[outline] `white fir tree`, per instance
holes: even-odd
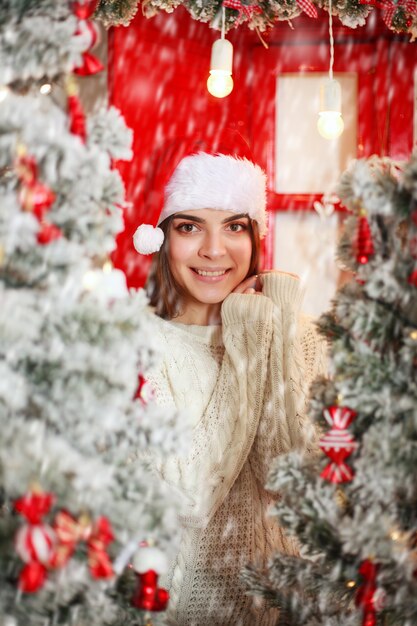
[[[310,414],[320,430],[319,446],[324,453],[304,458],[294,453],[278,460],[270,475],[269,487],[281,494],[272,512],[287,531],[299,539],[300,557],[276,554],[266,573],[251,566],[243,574],[253,593],[262,595],[281,610],[280,626],[414,626],[417,622],[417,232],[417,154],[401,170],[387,160],[375,158],[355,162],[341,179],[338,194],[350,212],[339,248],[339,258],[356,277],[338,291],[332,310],[319,319],[319,329],[330,340],[331,378],[318,380],[312,385]]]
[[[153,338],[144,292],[128,293],[119,271],[112,270],[107,258],[115,246],[115,235],[123,229],[124,188],[119,173],[112,166],[113,159],[131,159],[131,134],[116,109],[102,109],[85,122],[71,72],[82,65],[92,41],[85,21],[74,15],[74,4],[66,0],[4,0],[0,13],[0,324],[0,625],[7,626],[62,624],[81,626],[140,625],[147,619],[146,614],[131,604],[139,582],[129,563],[140,542],[155,542],[167,558],[173,555],[177,538],[177,501],[149,472],[145,452],[166,455],[179,450],[184,439],[176,415],[170,415],[145,398],[143,384],[138,398],[138,381],[157,360],[160,347]],[[68,101],[59,106],[53,97],[39,94],[40,84],[53,81],[57,92],[67,84]]]

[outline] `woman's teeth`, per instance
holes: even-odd
[[[208,271],[196,269],[195,270],[199,275],[204,276],[220,276],[226,273],[227,270],[217,271]]]

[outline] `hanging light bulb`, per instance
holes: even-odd
[[[317,126],[320,135],[326,139],[331,139],[338,138],[342,133],[344,129],[344,122],[341,113],[341,87],[339,82],[333,78],[329,78],[322,82],[320,86],[320,108]]]
[[[344,122],[341,113],[342,92],[340,83],[333,78],[334,50],[334,43],[332,21],[332,0],[329,0],[329,26],[330,48],[330,56],[329,77],[320,83],[320,107],[317,125],[318,132],[323,138],[331,140],[339,137],[342,133],[344,129]]]
[[[216,40],[213,44],[211,54],[210,75],[207,81],[207,88],[210,94],[218,98],[222,98],[228,96],[233,89],[232,67],[233,63],[233,47],[230,41],[225,38],[225,8],[222,6],[222,31],[221,38]]]

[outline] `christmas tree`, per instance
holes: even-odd
[[[289,533],[297,537],[300,545],[300,556],[276,555],[265,573],[249,566],[244,575],[253,593],[260,594],[282,610],[279,625],[298,626],[414,626],[417,622],[417,245],[417,158],[416,154],[402,170],[387,160],[375,158],[355,162],[341,178],[338,194],[349,212],[339,250],[340,260],[356,277],[337,292],[332,310],[319,319],[319,330],[328,339],[331,362],[331,378],[314,381],[311,391],[310,415],[316,423],[322,452],[304,457],[294,453],[277,460],[269,478],[269,487],[281,495],[271,512]]]
[[[98,34],[91,18],[97,2],[70,2],[66,0],[8,0],[1,5],[0,36],[0,327],[0,624],[6,626],[36,624],[116,625],[144,624],[147,611],[164,611],[168,593],[158,587],[158,573],[164,568],[163,553],[173,553],[177,531],[176,499],[150,475],[145,450],[164,455],[177,451],[183,438],[174,415],[159,410],[147,394],[146,371],[157,360],[160,347],[152,335],[144,292],[128,293],[121,271],[112,269],[109,257],[115,246],[115,236],[123,227],[124,187],[113,161],[131,158],[131,135],[117,110],[102,108],[87,120],[80,101],[75,74],[89,76],[103,67],[91,50]],[[146,576],[148,597],[138,584]],[[148,545],[155,541],[163,554]],[[52,95],[44,95],[54,83]],[[133,569],[128,567],[134,555]]]

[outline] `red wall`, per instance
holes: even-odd
[[[268,37],[270,48],[265,50],[256,35],[243,26],[227,35],[235,47],[233,78],[236,86],[228,98],[219,100],[209,95],[206,88],[212,42],[218,37],[218,32],[192,19],[184,9],[178,9],[170,15],[162,13],[148,21],[139,14],[128,29],[120,28],[111,31],[109,41],[109,87],[111,102],[121,110],[128,124],[135,132],[133,162],[119,164],[127,189],[127,200],[131,203],[125,214],[126,230],[118,239],[118,247],[113,258],[115,265],[126,271],[129,286],[141,287],[146,279],[150,259],[137,254],[132,247],[132,236],[138,224],[149,219],[145,214],[144,182],[157,153],[171,139],[192,134],[213,136],[227,127],[236,129],[247,138],[259,163],[272,175],[272,163],[275,111],[275,78],[282,71],[327,71],[329,57],[326,15],[319,21],[301,17],[294,20],[294,32],[287,23],[278,23]],[[359,115],[358,156],[368,156],[373,153],[386,154],[399,159],[407,159],[412,149],[413,91],[414,71],[417,66],[417,46],[391,34],[380,20],[376,18],[365,28],[353,30],[335,25],[335,71],[356,71],[359,77]],[[281,197],[270,193],[270,209],[295,208],[310,209],[313,198]]]

